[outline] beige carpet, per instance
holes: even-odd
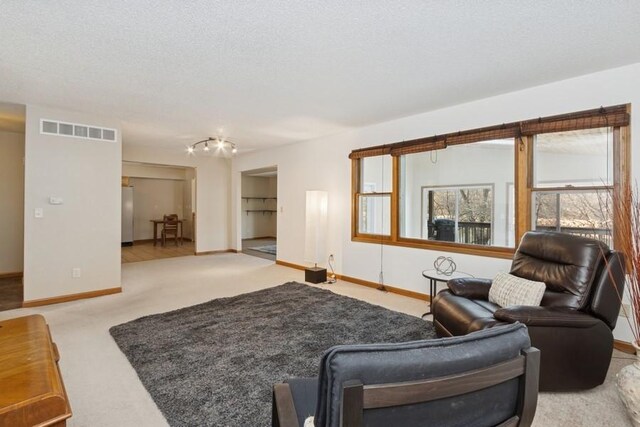
[[[222,254],[208,256],[186,257],[140,262],[123,265],[123,293],[89,300],[79,301],[34,309],[23,309],[0,312],[0,320],[35,313],[43,313],[51,327],[52,334],[61,354],[61,368],[74,414],[68,426],[164,426],[166,422],[137,377],[135,372],[109,334],[108,329],[112,326],[149,314],[162,312],[192,305],[216,298],[235,295],[281,284],[292,280],[303,281],[303,272],[275,265],[270,261],[241,254]],[[534,425],[538,427],[571,426],[630,426],[612,383],[615,373],[630,360],[628,355],[615,352],[613,362],[607,383],[593,390],[579,393],[541,394]],[[343,282],[324,286],[338,293],[354,297],[395,310],[418,316],[425,311],[425,305],[420,301]]]

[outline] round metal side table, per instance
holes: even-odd
[[[420,317],[423,317],[432,314],[431,307],[431,301],[435,297],[437,289],[437,282],[445,283],[451,279],[464,278],[469,278],[474,276],[467,273],[456,271],[449,275],[445,275],[437,272],[437,270],[433,269],[429,269],[422,272],[422,276],[429,279],[430,293],[429,311],[425,313]]]

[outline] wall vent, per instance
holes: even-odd
[[[63,122],[41,118],[40,125],[41,134],[65,136],[79,138],[115,142],[117,133],[116,129],[105,128],[88,125]]]

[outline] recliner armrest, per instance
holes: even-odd
[[[492,282],[490,279],[468,278],[459,278],[455,279],[451,279],[446,283],[449,289],[454,295],[471,299],[480,299],[487,300]]]
[[[529,326],[569,327],[580,328],[587,328],[593,326],[602,321],[594,317],[572,309],[547,307],[529,306],[515,306],[499,309],[494,312],[494,317],[499,320],[512,323],[519,322]]]

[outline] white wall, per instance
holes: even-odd
[[[230,165],[227,159],[201,153],[190,155],[180,150],[157,148],[124,144],[122,152],[123,160],[127,161],[179,166],[195,167],[196,189],[196,251],[201,252],[221,250],[230,249],[229,234],[229,191],[230,187],[229,176]]]
[[[249,210],[277,210],[277,200],[267,199],[260,200],[256,199],[242,199],[242,238],[247,239],[261,237],[275,237],[276,233],[277,213],[246,212]],[[272,177],[264,177],[242,176],[242,197],[266,197],[273,198],[277,197],[277,180]]]
[[[24,207],[24,165],[25,137],[23,133],[0,132],[0,191],[0,274],[23,272]]]
[[[165,214],[178,214],[179,218],[184,219],[184,180],[178,180],[147,178],[130,178],[129,183],[133,188],[134,226],[134,240],[138,240],[153,239],[153,223],[149,220],[154,219],[162,219]],[[184,222],[183,225],[186,231],[189,227],[189,223]]]
[[[402,288],[422,292],[427,292],[427,282],[421,276],[421,270],[432,267],[432,262],[442,252],[393,246],[381,247],[373,244],[352,242],[350,237],[351,209],[351,163],[347,156],[352,149],[522,120],[625,103],[640,104],[640,64],[592,74],[383,123],[320,139],[240,155],[233,161],[231,194],[233,242],[235,248],[240,248],[240,175],[242,171],[277,165],[279,177],[278,190],[278,203],[282,210],[278,217],[278,259],[304,265],[304,207],[306,190],[326,190],[329,194],[329,221],[328,252],[335,254],[337,273],[377,282],[381,250],[383,257],[382,267],[386,283]],[[445,254],[453,256],[459,269],[479,277],[492,277],[499,271],[509,271],[510,260],[458,254]],[[616,337],[628,340],[628,332],[622,324],[616,331]],[[640,114],[632,114],[632,128],[640,126]],[[639,150],[633,150],[633,166],[640,160]],[[634,132],[632,146],[638,143],[639,134]],[[640,178],[639,171],[633,167],[634,179]]]
[[[184,227],[183,232],[185,238],[194,239],[195,231],[193,219],[196,210],[195,201],[195,185],[196,187],[195,178],[195,169],[191,168],[187,168],[185,171],[185,181],[183,181],[183,189],[184,201],[182,213],[182,217],[184,221],[183,225]]]
[[[27,105],[25,139],[24,290],[25,301],[116,287],[120,287],[121,157],[120,127],[118,122],[82,114],[31,105]],[[118,138],[117,142],[109,142],[40,134],[39,127],[41,118],[94,125],[118,129]],[[63,198],[64,202],[60,205],[49,205],[50,196]],[[72,278],[72,268],[81,268],[81,278]],[[44,218],[34,218],[34,211],[37,207],[43,210]]]

